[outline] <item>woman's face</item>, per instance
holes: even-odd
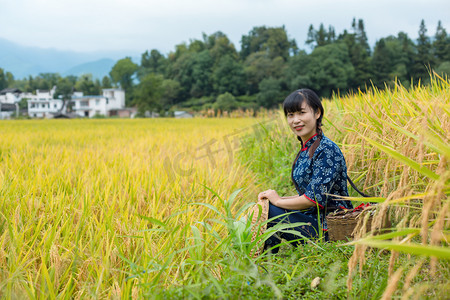
[[[291,129],[295,134],[301,138],[304,143],[317,133],[316,130],[316,126],[317,120],[320,116],[320,112],[314,113],[313,109],[308,105],[304,100],[299,111],[290,113],[287,114],[287,121]]]

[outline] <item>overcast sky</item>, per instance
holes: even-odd
[[[300,48],[306,49],[304,44],[308,28],[311,23],[317,29],[321,22],[326,26],[333,25],[337,34],[351,27],[352,18],[364,19],[367,34],[371,45],[380,38],[403,31],[416,40],[421,19],[425,20],[429,36],[434,35],[439,19],[450,34],[450,0],[341,0],[219,0],[122,0],[0,0],[0,38],[4,38],[23,45],[87,52],[96,51],[129,51],[135,53],[141,53],[148,49],[157,49],[166,54],[173,50],[175,45],[193,39],[201,39],[202,33],[211,34],[217,31],[225,33],[239,50],[241,36],[248,33],[254,26],[285,26],[290,38],[294,38]]]

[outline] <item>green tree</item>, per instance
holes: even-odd
[[[318,30],[315,35],[316,43],[316,47],[318,47],[323,46],[327,44],[327,38],[328,34],[324,27],[323,23],[321,23]]]
[[[237,60],[234,56],[226,55],[221,57],[218,63],[213,72],[213,87],[216,94],[223,94],[228,92],[234,95],[240,95],[244,94],[245,90],[245,76],[243,66]]]
[[[102,94],[102,86],[100,81],[97,77],[97,79],[95,79],[94,84],[94,95],[98,95]]]
[[[192,71],[193,83],[190,90],[190,95],[195,98],[199,98],[203,96],[207,96],[211,95],[213,90],[212,83],[212,77],[213,61],[211,56],[208,50],[203,51],[195,54],[193,63],[192,67]]]
[[[102,88],[110,88],[112,87],[112,83],[110,77],[108,76],[104,76],[101,83]]]
[[[84,95],[99,95],[101,92],[101,88],[100,83],[97,78],[97,82],[94,82],[93,79],[92,74],[82,74],[78,79],[75,85],[75,89],[78,91],[83,92]]]
[[[380,88],[384,88],[386,84],[389,85],[396,80],[400,81],[403,85],[408,85],[411,79],[415,47],[413,42],[408,37],[406,33],[400,32],[397,37],[391,36],[381,39],[376,44],[372,59],[372,64],[374,77],[373,78],[373,83]]]
[[[450,61],[446,61],[442,63],[436,68],[435,72],[441,76],[445,78],[450,78]]]
[[[57,86],[54,96],[56,100],[56,98],[60,98],[63,100],[63,104],[60,110],[59,109],[60,114],[66,105],[67,107],[67,111],[71,111],[72,110],[71,99],[73,92],[74,86],[72,82],[67,78],[59,78],[59,79],[56,86]]]
[[[27,100],[29,99],[25,98],[23,98],[19,101],[18,106],[19,104],[19,109],[22,110],[26,110],[28,107],[28,102]]]
[[[169,58],[171,62],[168,69],[168,78],[175,80],[179,82],[181,87],[180,100],[184,101],[188,99],[190,95],[190,91],[192,87],[194,80],[192,73],[193,66],[195,63],[195,54],[184,50],[182,54],[177,54],[177,52],[169,54]]]
[[[36,89],[46,90],[50,90],[55,86],[56,86],[59,81],[62,77],[57,73],[41,73],[35,78],[35,83],[37,83],[37,85]]]
[[[439,21],[438,24],[435,35],[433,43],[433,47],[434,57],[435,59],[437,64],[441,64],[441,63],[446,61],[450,61],[450,38],[447,33],[445,29],[445,28],[442,27],[441,21]]]
[[[15,84],[15,80],[13,74],[10,72],[6,72],[6,79],[7,85],[9,88],[13,88]]]
[[[65,78],[71,82],[73,86],[75,85],[78,79],[78,77],[74,75],[67,75],[69,76],[65,76],[67,77]]]
[[[322,96],[327,97],[331,96],[332,92],[338,90],[343,91],[347,91],[350,83],[354,75],[354,68],[350,60],[348,48],[345,43],[335,43],[324,46],[315,48],[310,57],[311,60],[309,64],[308,72],[311,86],[309,87],[317,91]]]
[[[133,63],[130,57],[125,58],[120,60],[115,64],[110,72],[110,76],[113,82],[120,85],[121,88],[125,90],[126,94],[126,98],[127,102],[131,102],[132,98],[133,90],[133,82],[135,74],[138,68],[137,64]]]
[[[270,59],[273,59],[280,56],[285,62],[291,53],[296,51],[296,44],[294,40],[289,40],[286,31],[284,27],[267,28],[263,26],[261,27],[255,27],[246,35],[242,36],[241,41],[241,58],[244,60],[253,53],[260,52],[265,52]]]
[[[336,38],[335,30],[333,26],[330,25],[327,33],[327,44],[330,44],[335,42]]]
[[[271,59],[266,52],[261,51],[253,53],[249,56],[247,58],[244,64],[244,68],[245,76],[247,80],[247,89],[249,94],[255,94],[259,92],[259,84],[263,79],[267,78],[272,77],[277,79],[281,77],[285,64],[284,60],[280,57],[276,57],[275,59]]]
[[[306,43],[308,45],[313,49],[317,47],[326,45],[335,42],[336,37],[334,28],[330,25],[328,31],[325,28],[324,24],[322,23],[321,23],[318,30],[315,30],[312,24],[309,26]]]
[[[137,86],[134,93],[135,93],[133,100],[133,105],[136,105],[138,109],[140,115],[144,115],[145,111],[154,111],[158,112],[162,111],[162,104],[161,100],[163,93],[162,84],[164,79],[162,75],[151,73],[145,76],[140,82]]]
[[[266,79],[264,79],[260,82],[259,87],[260,92],[257,95],[257,103],[261,106],[268,108],[273,108],[281,103],[281,90],[280,81],[274,78],[270,77]]]
[[[205,43],[216,66],[223,57],[228,56],[236,60],[238,59],[238,54],[235,48],[234,44],[232,44],[226,35],[219,31],[209,36],[204,35]]]
[[[213,105],[214,110],[228,111],[229,112],[235,109],[237,109],[238,104],[234,96],[231,94],[227,92],[218,96],[217,99]]]
[[[401,44],[401,51],[399,52],[401,55],[400,63],[405,65],[406,71],[406,75],[403,82],[404,86],[408,86],[410,84],[411,80],[414,76],[413,77],[414,65],[414,59],[416,48],[414,42],[409,38],[407,34],[403,32],[399,32],[397,36],[397,38]]]
[[[286,94],[293,90],[304,88],[311,87],[311,83],[310,74],[308,70],[310,69],[310,64],[311,60],[308,54],[304,51],[300,51],[298,54],[290,58],[285,69],[284,69],[282,77],[282,85],[286,86]]]
[[[313,25],[311,23],[308,29],[307,37],[307,41],[306,39],[305,44],[309,45],[313,50],[315,48],[316,38],[316,32]]]
[[[8,85],[6,75],[3,69],[1,67],[0,69],[0,90],[2,90],[8,87],[6,86]]]
[[[165,76],[167,67],[168,61],[158,50],[154,49],[149,52],[147,51],[141,55],[141,64],[138,70],[137,74],[140,79],[149,73],[161,74]]]
[[[369,55],[371,51],[369,46],[368,41],[367,35],[365,31],[364,21],[361,19],[358,20],[358,25],[354,27],[354,32],[356,39],[357,43],[362,49],[362,51]],[[353,21],[355,22],[355,18]]]
[[[23,91],[28,92],[26,93],[31,93],[33,90],[33,76],[29,75],[28,74],[28,78],[24,78]]]
[[[187,43],[182,43],[175,46],[175,52],[173,52],[169,53],[168,58],[169,62],[173,63],[177,61],[182,56],[188,52],[189,52],[188,48],[186,44]]]
[[[181,90],[181,86],[179,82],[175,80],[169,79],[164,79],[161,84],[162,91],[161,102],[162,108],[167,111],[170,107],[179,102],[180,94]]]
[[[370,83],[373,71],[371,67],[371,62],[370,49],[364,27],[364,23],[362,19],[359,19],[357,23],[354,18],[352,24],[353,33],[349,33],[346,31],[341,35],[339,36],[339,40],[344,42],[349,50],[349,56],[355,72],[349,84],[349,88],[356,89],[360,88],[360,89],[364,90],[366,85]]]
[[[428,73],[430,67],[433,67],[433,60],[431,51],[431,47],[430,38],[426,35],[427,31],[424,20],[422,20],[420,25],[419,32],[419,36],[417,40],[417,53],[415,57],[415,62],[414,69],[415,77],[418,79],[427,80],[429,76]]]
[[[206,46],[204,42],[199,40],[194,39],[196,40],[191,40],[189,44],[188,49],[190,52],[199,53],[204,51],[205,49],[206,51]]]
[[[382,38],[376,43],[374,51],[372,60],[372,64],[374,75],[373,81],[375,85],[379,87],[383,87],[385,83],[391,79],[389,75],[391,70],[392,63],[391,60],[391,56],[389,51],[386,45],[385,39]]]

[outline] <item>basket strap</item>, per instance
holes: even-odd
[[[353,189],[355,189],[361,196],[366,197],[371,197],[370,195],[366,194],[359,190],[347,174],[348,183],[349,182]]]

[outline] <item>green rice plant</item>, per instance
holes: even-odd
[[[449,81],[432,74],[429,86],[417,86],[408,90],[399,84],[382,91],[375,88],[368,92],[333,97],[332,101],[325,101],[324,133],[339,145],[346,159],[349,175],[360,189],[374,197],[361,199],[351,188],[349,200],[356,203],[369,202],[378,202],[372,224],[373,232],[378,231],[387,217],[395,227],[390,228],[394,235],[380,235],[375,237],[372,233],[359,232],[358,240],[353,243],[355,250],[349,263],[348,288],[351,289],[355,271],[358,265],[360,272],[372,257],[368,246],[392,250],[388,270],[392,282],[400,282],[407,279],[415,284],[414,288],[420,289],[421,283],[430,295],[439,293],[439,282],[448,282],[447,263],[449,220],[450,169],[449,165],[450,99]],[[242,156],[257,175],[260,182],[268,187],[288,193],[294,193],[294,188],[288,184],[291,163],[299,147],[284,126],[277,125],[269,129],[263,139],[271,142],[266,144],[260,144],[254,136],[247,137],[245,149],[251,149]],[[410,265],[397,265],[406,258],[410,256],[430,256],[416,269]],[[386,286],[384,296],[405,293],[406,289],[392,285]],[[414,282],[413,277],[420,273],[429,274],[426,280]],[[276,166],[275,160],[282,161],[285,167]],[[281,181],[272,180],[283,173]],[[290,150],[281,148],[288,145]]]
[[[251,218],[246,219],[245,214],[249,207],[256,204],[250,203],[236,208],[234,204],[237,196],[243,190],[239,189],[230,194],[228,198],[224,199],[209,187],[203,186],[217,198],[217,205],[205,203],[191,203],[190,206],[197,207],[197,206],[206,207],[214,213],[211,217],[190,226],[190,232],[186,231],[186,238],[189,242],[188,246],[177,251],[176,254],[188,257],[180,263],[180,275],[183,279],[179,282],[180,288],[169,287],[170,293],[180,293],[186,297],[201,298],[207,290],[210,297],[229,297],[228,290],[255,287],[268,287],[271,294],[279,298],[281,297],[279,289],[268,276],[266,272],[261,272],[261,265],[266,258],[264,255],[257,258],[252,258],[252,250],[258,242],[262,242],[277,231],[293,232],[289,229],[305,224],[304,223],[280,224],[270,228],[254,241],[251,240],[252,232],[252,226],[262,226],[262,224],[252,225]],[[150,294],[155,295],[160,287],[157,281],[149,280],[148,276],[149,272],[154,272],[157,265],[157,270],[163,270],[164,266],[155,259],[151,263],[152,269],[140,265],[130,278],[137,278],[141,287]],[[145,217],[150,222],[166,227],[162,222]],[[242,282],[247,282],[246,286],[242,288]],[[218,223],[221,227],[213,227]],[[272,221],[267,219],[266,223]],[[222,228],[226,229],[224,233]]]
[[[352,286],[352,274],[358,263],[362,265],[366,262],[365,253],[367,246],[392,250],[389,272],[394,282],[398,282],[403,274],[412,274],[411,266],[396,268],[395,264],[401,252],[413,255],[431,257],[429,263],[423,265],[419,272],[429,272],[431,278],[444,278],[449,253],[448,248],[449,215],[450,173],[449,160],[450,120],[448,110],[450,106],[450,93],[448,81],[433,75],[430,86],[420,86],[407,90],[398,84],[392,89],[388,89],[382,92],[375,89],[371,92],[333,100],[339,103],[339,113],[344,114],[342,119],[347,132],[337,134],[343,136],[342,147],[349,163],[350,173],[356,170],[365,172],[365,185],[374,196],[378,196],[379,208],[376,212],[372,225],[374,231],[380,228],[388,214],[395,227],[390,229],[394,232],[380,235],[359,236],[352,244],[356,246],[355,251],[349,263],[348,288]],[[383,298],[394,294],[398,290],[393,284],[386,288]]]

